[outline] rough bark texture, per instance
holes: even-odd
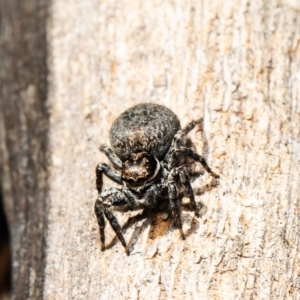
[[[300,199],[300,3],[296,0],[282,1],[216,1],[145,1],[53,0],[48,27],[48,46],[50,127],[48,153],[51,158],[47,167],[49,195],[45,198],[46,187],[44,177],[40,178],[42,164],[28,147],[28,137],[46,146],[46,135],[40,140],[39,135],[45,127],[26,125],[25,112],[34,110],[37,121],[44,113],[44,96],[38,82],[45,80],[32,72],[24,74],[24,84],[5,93],[2,101],[4,120],[1,133],[6,135],[2,144],[5,200],[13,235],[15,296],[21,287],[29,296],[34,286],[43,291],[43,299],[300,299],[299,215]],[[177,232],[168,230],[170,221],[164,222],[160,216],[149,216],[132,224],[125,232],[125,237],[133,250],[128,258],[108,224],[106,231],[109,248],[103,254],[100,250],[99,233],[93,208],[96,197],[94,168],[99,161],[108,161],[98,150],[98,144],[108,142],[109,125],[127,108],[140,102],[152,102],[165,105],[173,110],[184,124],[203,115],[205,128],[190,135],[199,153],[203,153],[213,170],[220,174],[220,185],[196,198],[205,205],[198,220],[189,211],[183,211],[185,241],[181,240]],[[26,54],[21,51],[18,59],[29,63],[22,66],[9,57],[16,65],[12,76],[9,71],[0,74],[9,79],[2,89],[3,93],[16,84],[13,80],[16,72],[40,67],[27,60]],[[205,175],[192,182],[195,189],[209,183],[209,177]],[[33,33],[36,39],[43,27],[31,27],[27,35],[20,36],[27,41]],[[115,212],[123,225],[133,213]],[[33,46],[34,59],[44,60],[37,53],[46,52]],[[44,261],[42,238],[46,232],[46,257]],[[23,178],[33,179],[27,185]],[[106,188],[113,184],[106,179]],[[43,216],[48,204],[48,214]]]

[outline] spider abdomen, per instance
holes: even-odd
[[[118,117],[113,124],[110,131],[110,142],[114,151],[121,160],[127,159],[131,154],[145,151],[157,158],[160,159],[164,158],[170,147],[175,134],[177,133],[180,128],[180,123],[178,118],[172,111],[165,107],[160,105],[149,103],[137,105],[127,110]]]

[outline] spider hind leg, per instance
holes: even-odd
[[[178,190],[176,185],[174,181],[172,181],[168,183],[168,192],[170,203],[170,207],[172,212],[173,220],[174,227],[178,229],[181,237],[184,241],[185,237],[185,236],[182,229],[181,212],[181,200],[178,196]]]
[[[195,200],[194,192],[190,182],[189,176],[186,170],[182,167],[178,169],[179,178],[182,185],[184,189],[184,196],[188,198],[189,198],[192,211],[193,209],[194,211],[196,216],[199,217],[199,209]]]

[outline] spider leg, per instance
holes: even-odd
[[[189,123],[183,128],[178,131],[175,135],[173,139],[172,143],[166,155],[164,160],[166,163],[169,170],[170,170],[177,166],[178,164],[178,157],[177,153],[179,148],[180,148],[182,140],[197,124],[202,124],[203,120],[201,117],[200,119],[196,120],[194,120]]]
[[[184,147],[180,147],[180,148],[176,150],[176,152],[180,152],[185,155],[190,157],[196,161],[200,163],[201,163],[204,168],[209,174],[215,178],[219,178],[219,175],[215,174],[207,164],[204,158],[203,157],[192,150],[188,148]]]
[[[119,205],[124,205],[128,203],[128,199],[124,193],[119,189],[113,188],[106,191],[99,195],[96,201],[95,206],[95,212],[97,219],[100,231],[101,249],[103,252],[105,249],[105,234],[104,230],[106,225],[104,215],[117,235],[125,250],[128,256],[129,254],[129,249],[126,244],[125,240],[122,233],[122,229],[118,222],[117,218],[116,218],[109,207]]]
[[[203,122],[203,118],[201,118],[197,120],[194,120],[188,123],[185,127],[178,131],[174,137],[173,142],[171,147],[176,148],[183,138],[185,136],[198,124],[202,123]]]
[[[123,205],[129,203],[128,199],[123,192],[115,188],[113,188],[102,193],[103,179],[103,173],[112,180],[117,183],[122,184],[121,174],[104,163],[100,163],[96,168],[96,185],[98,193],[98,197],[95,203],[95,208],[94,208],[98,223],[100,232],[101,250],[104,251],[105,249],[105,234],[104,230],[106,225],[104,216],[107,218],[118,237],[124,247],[128,256],[129,251],[123,236],[121,232],[121,228],[117,220],[113,214],[110,210],[109,207],[113,205]]]
[[[101,152],[105,153],[105,154],[108,158],[116,167],[120,169],[122,166],[122,162],[118,156],[106,145],[101,145],[99,149]]]
[[[125,196],[127,197],[128,201],[128,202],[131,206],[132,210],[139,209],[140,209],[139,202],[137,196],[129,189],[125,187],[122,190]]]
[[[158,187],[157,185],[153,185],[146,191],[145,200],[145,207],[153,208],[156,204],[157,203]]]
[[[155,206],[156,204],[157,197],[158,193],[158,189],[157,185],[152,185],[146,190],[144,198],[145,201],[143,202],[138,201],[138,199],[133,193],[130,189],[124,188],[123,189],[124,194],[125,194],[129,201],[133,209],[151,208]]]
[[[178,196],[178,191],[175,181],[169,181],[168,184],[168,194],[170,202],[170,206],[172,213],[174,225],[179,231],[182,239],[184,240],[185,238],[182,228],[181,213],[180,200]]]
[[[104,216],[101,204],[101,201],[97,199],[95,203],[95,205],[94,209],[97,219],[97,220],[99,227],[100,235],[101,247],[101,251],[104,251],[105,249],[105,234],[104,230],[106,225]]]
[[[103,211],[104,211],[105,216],[108,220],[114,231],[118,237],[120,241],[125,249],[127,255],[129,255],[129,251],[130,253],[128,246],[127,246],[124,238],[122,233],[122,229],[118,222],[117,218],[114,216],[109,207],[110,206],[104,205]]]
[[[189,175],[185,169],[186,168],[180,167],[178,170],[180,181],[184,189],[184,196],[189,198],[190,200],[191,207],[195,212],[195,214],[198,218],[199,216],[199,210],[196,203],[194,195],[194,192],[190,183]]]
[[[115,182],[119,184],[122,184],[122,180],[120,172],[117,171],[108,166],[107,164],[103,163],[99,163],[96,168],[96,186],[99,196],[102,190],[103,180],[103,173],[109,178]]]
[[[118,188],[113,187],[111,188],[104,190],[106,191],[101,192],[100,197],[101,195],[101,199],[105,199],[114,194],[122,192],[122,190]]]

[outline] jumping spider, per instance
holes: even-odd
[[[114,122],[110,131],[110,141],[113,151],[106,145],[100,147],[117,170],[113,169],[104,163],[97,164],[96,173],[96,184],[98,192],[98,197],[95,204],[95,212],[100,229],[101,251],[105,250],[105,216],[109,222],[129,256],[129,250],[122,233],[122,229],[109,207],[114,206],[127,206],[132,210],[145,208],[150,209],[154,208],[163,201],[167,201],[169,209],[172,214],[174,226],[179,229],[181,237],[185,238],[182,230],[181,211],[182,196],[178,193],[182,188],[184,196],[189,198],[191,207],[197,216],[199,215],[198,209],[190,182],[189,175],[183,163],[184,158],[189,157],[195,161],[200,162],[207,172],[214,177],[219,178],[209,167],[203,157],[199,155],[189,148],[184,146],[183,139],[202,119],[190,122],[186,127],[180,130],[180,123],[176,115],[164,106],[148,103],[135,106],[126,111]],[[122,188],[111,188],[102,192],[103,174],[118,184],[122,185]]]

